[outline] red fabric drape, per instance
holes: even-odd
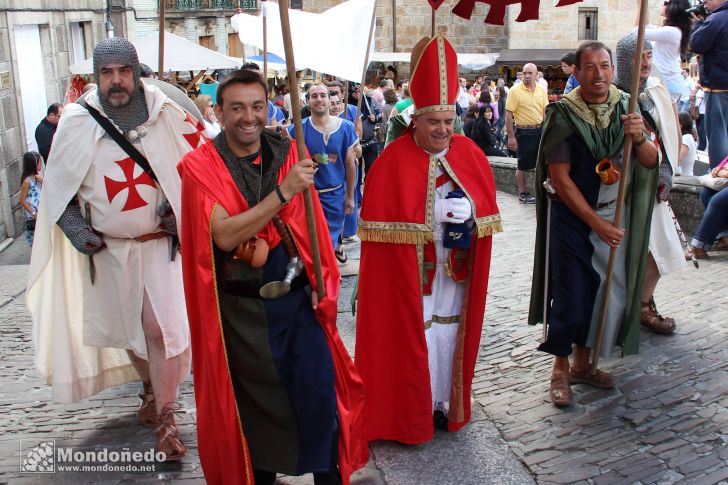
[[[226,349],[223,340],[215,283],[210,222],[215,205],[219,204],[230,214],[236,214],[248,209],[248,205],[242,196],[211,142],[186,155],[178,167],[182,177],[182,239],[185,292],[191,330],[195,393],[197,412],[199,454],[207,484],[253,484],[252,468],[230,378],[226,353],[235,349]],[[336,323],[339,273],[322,209],[314,191],[313,197],[326,293],[315,313],[323,329],[333,356],[339,424],[339,464],[344,483],[348,485],[350,474],[368,462],[368,449],[361,430],[363,407],[363,385],[337,332]],[[303,197],[300,193],[278,214],[290,227],[308,274],[313,275],[311,248],[308,234]],[[279,183],[297,160],[295,141],[291,142],[289,155],[279,173]],[[278,236],[271,222],[261,231],[272,238]]]

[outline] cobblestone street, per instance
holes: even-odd
[[[660,312],[675,318],[678,325],[674,336],[660,336],[642,332],[639,355],[601,361],[601,366],[619,376],[617,388],[608,392],[581,385],[574,386],[574,404],[565,410],[558,409],[549,402],[547,393],[553,358],[535,350],[543,328],[526,326],[532,267],[532,242],[535,236],[533,208],[516,204],[515,197],[498,194],[506,232],[496,235],[486,314],[486,327],[476,372],[475,398],[484,408],[514,452],[521,458],[539,483],[693,483],[708,484],[728,480],[728,332],[726,325],[728,300],[723,283],[728,280],[728,252],[714,253],[709,261],[701,261],[699,271],[691,265],[662,279],[658,285],[655,297]]]
[[[535,350],[542,330],[525,324],[529,299],[535,222],[533,206],[520,205],[515,196],[498,193],[505,231],[495,237],[486,319],[474,386],[474,421],[460,433],[438,433],[432,443],[416,446],[373,443],[370,464],[352,478],[353,485],[466,484],[591,483],[686,483],[707,484],[728,481],[728,335],[727,323],[728,297],[723,287],[728,278],[728,252],[715,253],[697,270],[691,266],[661,280],[655,298],[661,313],[674,317],[679,325],[675,336],[642,335],[640,355],[602,360],[604,368],[619,375],[618,387],[608,392],[575,385],[574,405],[563,410],[552,406],[547,395],[552,358]],[[66,472],[47,475],[20,473],[21,452],[43,441],[56,440],[56,446],[142,450],[154,448],[154,431],[136,425],[139,382],[108,389],[94,397],[74,404],[52,403],[50,390],[36,374],[33,363],[30,319],[24,304],[27,267],[14,259],[11,265],[0,256],[0,483],[25,484],[204,483],[196,449],[194,400],[190,378],[183,386],[181,397],[186,407],[178,421],[189,454],[181,463],[160,465],[151,473]],[[344,276],[339,305],[339,329],[348,348],[353,352],[354,324],[349,301],[355,278]],[[356,273],[359,249],[348,245],[350,261],[344,273]],[[279,483],[300,485],[314,483],[310,477],[279,477]]]

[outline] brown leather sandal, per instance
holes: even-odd
[[[156,401],[151,383],[143,382],[143,392],[139,396],[142,401],[138,411],[138,421],[140,425],[147,427],[155,427],[158,423],[158,419],[156,407]]]
[[[642,302],[641,319],[641,324],[653,332],[659,334],[669,335],[673,333],[676,327],[676,321],[672,318],[663,316],[658,312],[653,297],[647,302]]]
[[[589,368],[582,370],[577,370],[572,367],[570,369],[570,380],[571,384],[577,384],[581,383],[602,389],[611,389],[616,385],[616,380],[612,374],[597,369],[595,373],[591,375],[591,369]]]
[[[551,382],[549,392],[549,396],[555,406],[560,407],[567,406],[571,404],[573,396],[570,385],[570,379],[568,373],[561,371],[553,371],[551,378]]]
[[[713,245],[711,250],[718,251],[728,250],[728,236],[718,239]]]
[[[174,461],[182,459],[186,453],[186,448],[181,442],[175,420],[175,413],[180,411],[181,405],[176,402],[165,404],[159,416],[159,426],[157,429],[157,440],[156,451],[165,453],[166,457],[164,461]]]

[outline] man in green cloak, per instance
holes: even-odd
[[[628,114],[628,95],[612,85],[614,74],[611,52],[602,42],[583,43],[577,51],[574,72],[581,85],[561,100],[547,108],[536,171],[537,181],[537,235],[529,323],[548,322],[548,332],[538,349],[555,355],[549,396],[556,406],[569,405],[572,399],[570,384],[584,383],[601,388],[612,388],[615,383],[614,377],[603,371],[590,374],[590,357],[596,338],[598,320],[603,300],[604,283],[610,249],[617,249],[617,258],[610,297],[607,327],[621,329],[635,318],[639,329],[640,289],[649,234],[652,197],[639,197],[645,190],[654,195],[654,171],[657,164],[657,147],[646,138],[642,117],[637,113]],[[613,224],[619,184],[613,180],[602,180],[596,165],[608,164],[620,171],[625,137],[632,137],[633,156],[637,161],[628,174],[628,183],[622,227]],[[571,366],[568,359],[575,343],[575,354]],[[611,332],[616,340],[619,331]]]

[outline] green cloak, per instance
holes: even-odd
[[[602,112],[588,108],[581,98],[579,87],[559,101],[548,105],[540,143],[536,169],[536,211],[537,223],[531,296],[528,321],[531,325],[543,322],[546,249],[546,213],[547,207],[546,192],[543,186],[547,173],[544,161],[554,147],[573,133],[578,134],[596,159],[610,158],[623,150],[624,136],[622,123],[619,116],[628,112],[629,95],[611,86],[608,102],[601,106]],[[647,258],[651,217],[657,186],[657,168],[649,169],[642,166],[633,155],[632,172],[626,192],[626,221],[630,221],[625,234],[626,253],[627,302],[617,342],[625,355],[637,353],[639,349],[640,319],[642,286]]]

